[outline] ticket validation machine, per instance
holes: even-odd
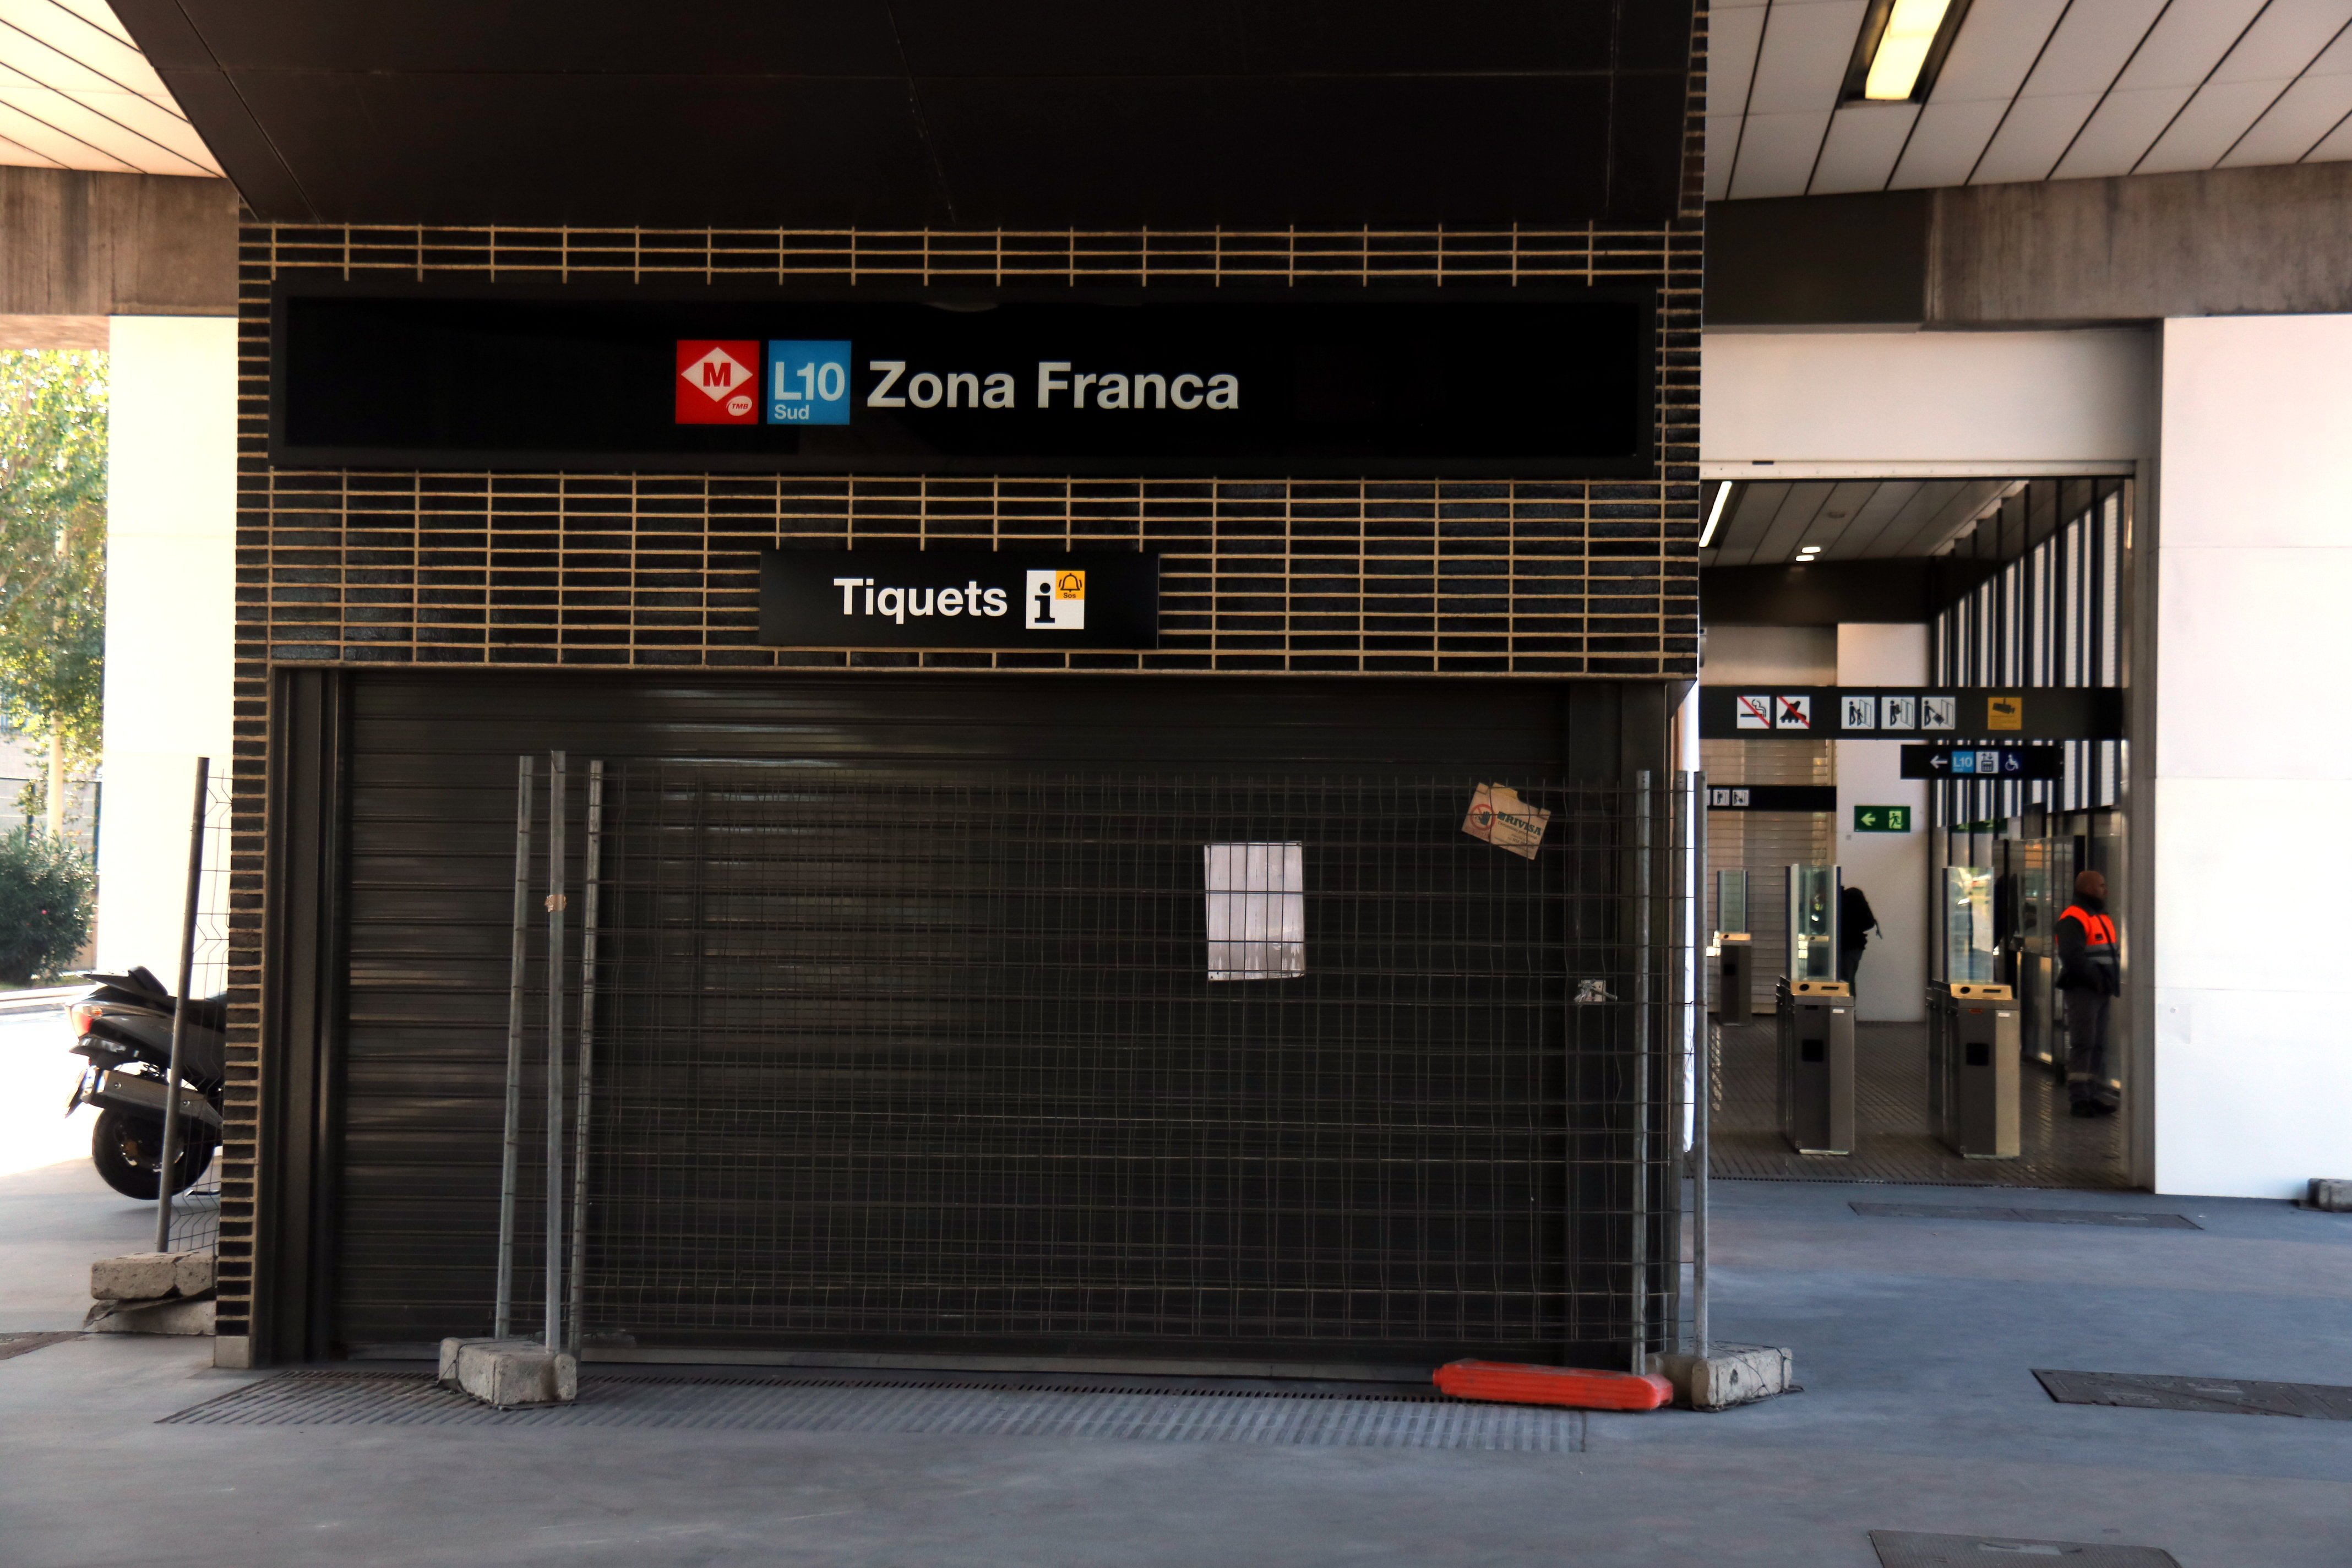
[[[1754,944],[1748,932],[1722,932],[1717,934],[1716,962],[1717,984],[1717,1009],[1719,1021],[1726,1026],[1749,1023],[1752,1014],[1752,989]]]
[[[1930,1118],[1939,1140],[1964,1158],[2003,1159],[2018,1157],[2021,1152],[2019,1012],[2011,986],[1977,982],[1948,982],[1928,986]]]
[[[1843,982],[1782,978],[1777,988],[1777,1015],[1780,1051],[1780,1104],[1781,1130],[1796,1151],[1803,1154],[1850,1155],[1853,1150],[1855,1116],[1853,1005],[1850,985]]]

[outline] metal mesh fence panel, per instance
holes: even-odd
[[[225,766],[208,773],[201,867],[189,994],[197,998],[224,998],[229,985],[229,932],[233,885],[230,868],[230,812],[233,784]],[[218,1252],[222,1189],[221,1163],[215,1154],[194,1184],[173,1198],[169,1234],[169,1250],[211,1254]],[[218,1131],[190,1121],[187,1129],[217,1143]]]
[[[1476,779],[969,774],[635,761],[600,765],[593,988],[579,985],[589,838],[579,758],[571,762],[566,1081],[578,1083],[582,1003],[593,1002],[578,1335],[593,1353],[665,1346],[911,1348],[1376,1361],[1477,1353],[1591,1362],[1674,1343],[1683,1030],[1675,999],[1689,925],[1669,895],[1687,868],[1685,793],[1518,783],[1527,807],[1549,814],[1539,846],[1523,855],[1464,832]],[[516,1328],[543,1327],[530,1282],[543,1267],[544,1173],[523,1177]],[[530,1038],[544,1038],[544,928],[535,890]]]

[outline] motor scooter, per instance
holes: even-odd
[[[218,1146],[225,1081],[226,996],[190,1002],[176,1092],[167,1084],[175,1002],[168,989],[142,966],[122,975],[87,973],[95,989],[68,1008],[77,1038],[70,1050],[90,1063],[67,1107],[68,1114],[85,1102],[101,1109],[92,1137],[92,1163],[110,1187],[130,1198],[153,1200],[161,1194],[165,1109],[176,1098],[181,1125],[171,1189],[175,1194],[194,1184],[208,1167]]]

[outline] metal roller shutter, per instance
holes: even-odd
[[[1571,1007],[1571,974],[1622,975],[1622,795],[1555,791],[1559,821],[1535,861],[1501,853],[1460,833],[1471,783],[1558,780],[1569,753],[1563,689],[1524,683],[884,676],[855,679],[398,674],[356,677],[350,715],[347,1023],[341,1049],[333,1340],[351,1351],[486,1331],[494,1273],[518,754],[569,753],[574,867],[586,762],[604,763],[607,826],[586,1330],[606,1350],[880,1349],[1351,1363],[1491,1352],[1556,1359],[1622,1342],[1629,1289],[1623,1010]],[[1202,844],[1304,842],[1307,973],[1222,985],[1204,975]],[[525,1240],[517,1297],[535,1302],[537,1250]]]

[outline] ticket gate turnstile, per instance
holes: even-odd
[[[1927,986],[1930,1119],[1939,1141],[1965,1158],[2017,1158],[2021,1152],[2019,1012],[2010,985],[1953,981]]]
[[[1799,1153],[1850,1156],[1853,1150],[1855,1116],[1853,1005],[1850,985],[1843,982],[1781,978],[1776,989],[1780,1061],[1780,1129]]]
[[[1725,1026],[1748,1023],[1752,1016],[1752,982],[1754,944],[1748,932],[1720,932],[1717,935],[1717,1018]]]

